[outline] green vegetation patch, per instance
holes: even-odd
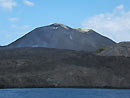
[[[106,47],[102,47],[104,48],[99,48],[101,49],[96,50],[96,53],[100,53],[106,49]]]

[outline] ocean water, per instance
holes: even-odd
[[[67,88],[35,88],[33,89],[0,89],[0,98],[130,98],[130,90],[125,90],[121,89],[123,90],[109,89],[83,89]]]

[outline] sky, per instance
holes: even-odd
[[[113,40],[117,42],[124,41],[130,41],[130,0],[0,0],[0,45],[7,45],[12,42],[21,37],[30,31],[37,27],[39,27],[47,25],[54,23],[61,23],[69,26],[75,28],[93,29],[94,30],[103,35],[108,37]]]

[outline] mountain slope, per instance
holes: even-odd
[[[118,43],[114,45],[109,47],[100,53],[99,54],[99,55],[106,56],[123,56],[130,57],[130,42],[121,42],[119,43]]]
[[[0,88],[17,88],[22,87],[24,88],[29,87],[33,88],[44,87],[81,87],[86,88],[84,87],[89,87],[98,88],[96,87],[105,88],[130,88],[130,58],[124,57],[120,57],[98,56],[82,51],[77,51],[57,49],[37,48],[19,48],[15,49],[5,50],[0,50]]]
[[[52,25],[37,28],[27,34],[21,38],[10,44],[8,47],[16,48],[17,47],[45,47],[50,48],[65,49],[78,50],[93,51],[97,50],[99,48],[115,44],[113,41],[103,36],[92,30],[85,31],[77,29],[74,29],[69,27],[62,24],[54,23],[56,24],[50,24]]]

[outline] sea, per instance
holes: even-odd
[[[76,88],[28,88],[26,89],[0,89],[0,98],[130,98],[130,89],[88,89],[82,88],[84,89]]]

